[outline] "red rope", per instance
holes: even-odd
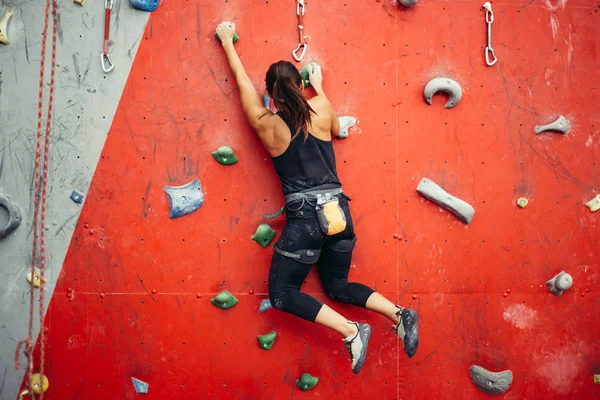
[[[28,338],[19,342],[16,349],[15,364],[16,369],[20,369],[19,356],[21,348],[25,345],[24,353],[28,359],[28,366],[25,377],[26,387],[31,388],[31,376],[33,372],[33,351],[34,347],[33,334],[33,319],[35,303],[34,297],[37,254],[38,226],[39,223],[40,247],[39,255],[40,269],[40,298],[39,307],[40,329],[40,374],[43,378],[43,371],[45,362],[44,335],[44,280],[45,258],[45,220],[47,189],[49,142],[53,108],[56,61],[57,17],[58,8],[57,0],[46,0],[44,26],[41,51],[39,88],[38,107],[38,118],[36,144],[34,191],[33,247],[32,245],[31,269],[30,305]],[[50,91],[44,145],[43,171],[42,178],[42,193],[40,197],[40,175],[42,132],[42,124],[44,77],[49,16],[52,3],[53,21]],[[43,399],[43,389],[39,397]],[[41,216],[39,215],[40,207],[41,201]]]

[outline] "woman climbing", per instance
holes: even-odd
[[[418,344],[418,318],[414,310],[397,306],[375,291],[360,283],[348,282],[352,253],[356,240],[347,196],[343,193],[337,173],[332,138],[339,135],[340,125],[334,109],[323,91],[321,69],[315,64],[309,71],[310,82],[317,95],[308,101],[303,94],[304,84],[296,67],[288,61],[280,61],[271,65],[266,74],[266,88],[279,111],[275,114],[261,104],[258,94],[245,71],[233,44],[235,24],[223,21],[217,29],[228,63],[238,85],[243,109],[248,121],[271,156],[277,173],[281,181],[285,202],[286,225],[275,247],[269,275],[269,296],[274,308],[333,329],[342,335],[351,357],[353,372],[358,374],[365,360],[371,329],[368,324],[352,322],[315,298],[300,291],[301,286],[315,262],[326,294],[333,299],[375,311],[393,321],[396,332],[403,340],[404,350],[410,358],[415,354]]]

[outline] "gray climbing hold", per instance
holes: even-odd
[[[19,208],[14,204],[10,200],[7,196],[0,194],[0,206],[6,209],[8,213],[8,222],[4,227],[0,227],[0,240],[5,238],[17,229],[21,222],[21,214]]]
[[[258,243],[264,248],[268,246],[276,235],[276,231],[271,228],[267,223],[262,223],[257,229],[255,234],[250,238]]]
[[[557,275],[546,283],[551,293],[555,294],[556,296],[560,297],[564,291],[568,290],[572,286],[573,280],[570,274],[567,273],[563,270]]]
[[[266,94],[262,94],[263,102],[264,107],[270,110],[270,97]]]
[[[473,218],[475,210],[471,205],[460,199],[451,195],[434,182],[426,178],[423,178],[417,187],[416,190],[419,194],[431,201],[453,213],[456,216],[464,223],[469,224]]]
[[[148,394],[149,384],[147,383],[132,377],[131,380],[136,394]]]
[[[212,153],[213,158],[222,165],[231,165],[237,163],[238,159],[234,153],[233,149],[227,146],[222,146]]]
[[[170,207],[170,218],[174,219],[191,213],[199,209],[203,205],[204,199],[200,180],[196,179],[189,184],[177,187],[164,186],[164,190],[167,195]]]
[[[270,300],[266,299],[267,300],[262,300],[259,308],[258,313],[262,313],[271,308],[272,308],[272,304],[271,304]]]
[[[355,126],[357,121],[356,117],[350,116],[343,116],[338,118],[340,127],[338,138],[343,139],[347,138],[349,135],[349,130],[350,128]]]
[[[228,309],[234,307],[238,303],[238,299],[234,297],[231,293],[226,290],[221,291],[218,295],[210,300],[210,302],[217,307],[223,309]]]
[[[304,391],[310,390],[316,386],[319,380],[319,378],[311,376],[310,374],[306,373],[305,373],[301,375],[301,376],[296,382],[298,388]]]
[[[597,194],[594,198],[584,204],[589,208],[590,212],[594,212],[600,209],[600,194]]]
[[[512,371],[508,370],[497,372],[491,372],[479,366],[473,365],[470,368],[470,375],[473,382],[482,392],[489,394],[501,394],[507,391],[511,386],[513,379]]]
[[[73,202],[80,204],[83,202],[84,196],[76,191],[74,189],[70,197]]]
[[[444,108],[450,109],[454,107],[458,104],[462,97],[462,89],[460,85],[455,81],[449,78],[435,78],[430,81],[425,87],[424,92],[424,97],[426,102],[430,105],[432,104],[432,96],[438,92],[443,92],[449,94],[449,99]]]
[[[417,2],[417,0],[400,0],[400,2],[403,6],[408,7],[415,5]]]
[[[547,131],[553,131],[558,132],[564,134],[568,133],[569,129],[569,125],[568,122],[564,116],[560,115],[557,120],[549,124],[535,127],[533,131],[537,134]]]

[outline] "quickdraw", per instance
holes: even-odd
[[[299,42],[296,48],[292,52],[293,56],[296,61],[300,62],[306,54],[308,43],[311,39],[311,37],[307,35],[304,35],[304,23],[305,5],[304,0],[297,0],[297,10],[298,22]],[[302,50],[298,56],[298,53],[301,48]]]
[[[114,67],[108,52],[109,41],[110,25],[110,20],[111,12],[113,5],[113,0],[105,0],[105,26],[104,35],[103,50],[101,56],[102,69],[106,73],[110,72]]]

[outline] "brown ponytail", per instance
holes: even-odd
[[[302,81],[300,74],[296,67],[291,63],[287,61],[281,61],[272,64],[267,72],[265,81],[268,93],[273,99],[274,103],[284,116],[295,128],[295,132],[292,132],[292,140],[303,130],[305,139],[309,136],[307,128],[311,118],[311,114],[315,114],[315,112],[310,106],[304,97],[300,89]]]

